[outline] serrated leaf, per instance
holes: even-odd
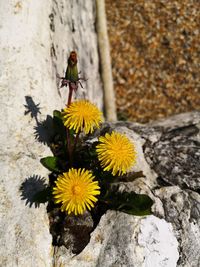
[[[58,161],[58,158],[56,157],[49,156],[44,158],[43,158],[40,160],[41,164],[49,170],[51,171],[60,172]]]
[[[137,194],[134,192],[119,192],[117,187],[114,187],[108,191],[107,192],[104,196],[103,199],[108,205],[110,209],[121,211],[129,214],[141,216],[151,214],[151,207],[153,203],[152,199],[148,196],[144,194]]]

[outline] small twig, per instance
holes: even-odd
[[[72,166],[72,149],[71,140],[70,131],[68,127],[66,132],[67,136],[67,144],[69,156],[70,165]],[[68,101],[67,106],[68,108],[71,103],[72,97],[72,96],[74,88],[73,88],[71,83],[69,83],[69,90]]]

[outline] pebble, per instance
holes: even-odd
[[[195,110],[200,110],[200,78],[199,74],[200,58],[199,45],[200,47],[200,34],[199,30],[200,12],[200,2],[191,0],[177,1],[172,0],[166,1],[160,0],[156,1],[134,0],[118,1],[106,0],[106,9],[111,51],[114,84],[116,96],[117,111],[120,117],[125,117],[132,121],[136,121],[144,123],[149,121],[179,113]]]

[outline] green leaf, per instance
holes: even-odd
[[[62,120],[62,113],[60,111],[56,110],[53,111],[53,116],[58,118]]]
[[[119,192],[117,186],[114,187],[109,189],[106,193],[103,198],[103,201],[108,205],[110,209],[121,211],[129,214],[141,216],[151,214],[151,207],[153,203],[152,199],[148,196],[143,194],[137,194],[134,192]]]
[[[65,129],[66,129],[63,123],[62,119],[55,116],[53,118],[54,127],[57,133],[61,135],[60,136],[66,135],[65,134]]]
[[[64,135],[65,133],[66,126],[65,128],[63,121],[63,117],[61,112],[57,110],[54,110],[53,113],[54,120],[58,130],[58,132],[61,132],[63,129],[64,126]],[[73,129],[69,129],[69,132],[70,136],[74,136],[75,135],[75,131]],[[61,128],[62,126],[62,130]]]
[[[54,110],[53,115],[54,115],[53,118],[53,123],[55,131],[60,137],[64,145],[66,145],[66,127],[64,125],[61,112],[57,110]]]
[[[51,171],[60,172],[58,161],[58,158],[56,157],[49,156],[44,158],[43,158],[40,160],[41,164],[49,170]]]

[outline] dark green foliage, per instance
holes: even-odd
[[[53,172],[61,172],[61,170],[59,164],[59,159],[56,157],[49,156],[44,158],[43,158],[40,160],[41,164],[49,170]]]
[[[62,120],[62,113],[60,111],[56,110],[54,110],[53,113],[53,117],[56,117]]]
[[[53,123],[56,134],[59,135],[64,144],[66,143],[66,128],[63,123],[62,116],[61,112],[56,110],[54,110],[53,115]]]
[[[137,194],[133,192],[120,192],[117,186],[115,186],[107,190],[106,194],[101,198],[102,201],[107,204],[109,209],[111,209],[121,211],[129,214],[141,216],[151,214],[151,207],[153,203],[152,199],[146,195],[142,194]]]
[[[77,139],[76,148],[73,154],[73,162],[71,166],[69,163],[69,159],[67,141],[67,135],[70,136],[70,141],[72,146],[74,145],[76,133],[72,130],[66,130],[66,127],[64,126],[62,112],[55,110],[53,113],[53,124],[55,135],[52,141],[51,148],[54,156],[45,157],[40,160],[43,166],[52,172],[53,179],[50,180],[50,187],[36,194],[35,197],[45,202],[47,198],[51,198],[50,189],[54,184],[56,178],[59,173],[67,172],[70,167],[87,169],[92,170],[93,174],[98,182],[101,189],[101,193],[98,206],[104,207],[104,210],[110,209],[119,211],[134,215],[142,216],[151,214],[151,207],[153,203],[152,199],[146,195],[142,194],[137,194],[134,192],[120,192],[119,186],[114,185],[115,183],[126,182],[131,182],[140,177],[144,177],[143,171],[129,173],[119,176],[113,176],[110,171],[103,171],[98,160],[96,149],[98,142],[91,143],[87,142],[87,139]]]

